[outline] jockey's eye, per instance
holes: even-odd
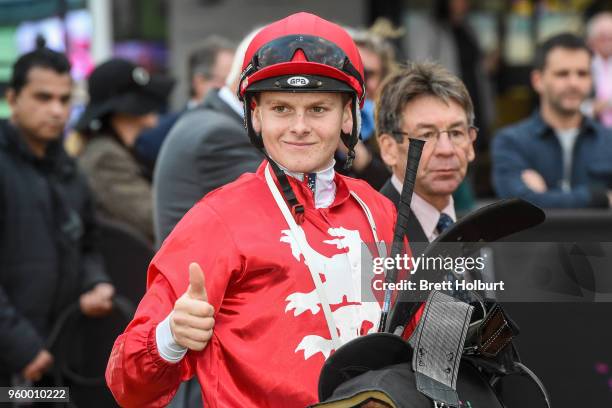
[[[285,105],[276,105],[272,107],[272,110],[276,113],[285,113],[289,110],[288,109]]]

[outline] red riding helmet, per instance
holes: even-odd
[[[360,129],[360,116],[356,108],[362,107],[365,99],[365,89],[363,67],[358,49],[348,33],[339,26],[312,14],[301,12],[287,17],[271,24],[263,29],[254,37],[246,51],[238,93],[239,98],[244,102],[246,124],[251,140],[257,147],[263,148],[262,138],[253,131],[251,121],[251,95],[263,91],[296,92],[345,92],[353,95],[353,130],[350,135],[342,134],[342,139],[349,149],[350,159],[354,156],[353,148],[357,142]]]

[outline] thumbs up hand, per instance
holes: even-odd
[[[173,311],[170,320],[170,326],[172,334],[176,343],[191,350],[199,351],[204,349],[212,336],[214,324],[214,307],[208,303],[208,298],[205,285],[205,275],[198,263],[191,263],[189,266],[189,286],[187,290],[175,303]]]

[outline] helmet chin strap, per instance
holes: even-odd
[[[262,151],[267,159],[268,157],[264,150],[263,140],[261,136],[255,130],[252,125],[252,112],[251,108],[252,96],[247,93],[244,97],[243,105],[244,113],[244,125],[247,130],[248,135],[250,140],[253,145]]]
[[[358,109],[358,103],[356,94],[353,94],[352,98],[351,107],[351,113],[353,118],[353,122],[351,134],[346,133],[341,131],[341,138],[343,142],[348,149],[347,159],[344,165],[344,170],[349,170],[352,166],[353,161],[355,157],[355,153],[354,149],[356,144],[357,144],[361,128],[361,116]]]

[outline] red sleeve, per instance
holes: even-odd
[[[156,347],[155,332],[158,323],[166,317],[172,309],[176,298],[168,282],[162,274],[157,274],[138,307],[134,318],[125,331],[116,341],[113,347],[106,370],[106,381],[112,393],[119,405],[126,407],[142,406],[153,407],[165,407],[173,397],[181,381],[191,377],[191,371],[187,357],[176,364],[165,361],[159,354]]]
[[[117,402],[122,406],[131,407],[135,406],[162,407],[169,403],[181,382],[195,375],[196,365],[207,358],[210,347],[201,352],[189,351],[180,363],[174,364],[162,359],[157,350],[155,332],[158,323],[165,319],[172,310],[177,299],[187,289],[189,278],[188,267],[191,262],[198,262],[204,270],[209,301],[215,309],[215,319],[221,307],[225,292],[230,281],[237,279],[243,270],[240,257],[229,230],[217,212],[202,201],[185,215],[164,243],[150,264],[148,272],[147,292],[140,303],[132,321],[114,344],[106,371],[106,381]]]

